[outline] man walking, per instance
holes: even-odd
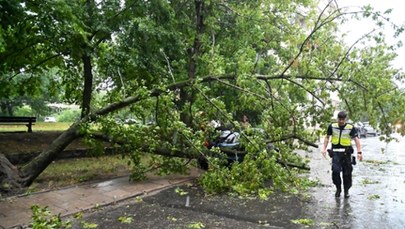
[[[340,175],[341,171],[343,173],[343,177],[344,197],[347,198],[349,197],[349,190],[352,185],[352,172],[353,168],[352,163],[352,158],[353,148],[351,144],[351,140],[353,139],[355,143],[357,152],[357,157],[359,161],[363,160],[362,155],[360,141],[358,136],[357,131],[352,124],[346,123],[347,115],[344,111],[339,111],[337,119],[337,123],[330,124],[327,130],[327,134],[325,137],[322,152],[323,156],[326,156],[327,148],[331,135],[332,150],[330,155],[332,158],[332,180],[336,187],[335,197],[340,197],[342,189],[342,180]]]

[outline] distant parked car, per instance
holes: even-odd
[[[379,134],[379,132],[370,125],[369,122],[357,122],[359,123],[355,123],[355,127],[357,131],[360,138],[364,138],[368,136],[378,136]]]
[[[363,127],[365,126],[357,126],[354,128],[356,128],[358,135],[360,138],[363,138],[367,137],[367,130]]]
[[[364,129],[364,124],[361,122],[356,122],[358,123],[354,123],[354,126],[357,132],[359,137],[362,138],[368,137],[367,136],[366,129]]]
[[[364,124],[363,128],[367,131],[366,132],[367,135],[376,136],[378,135],[378,131],[373,128],[368,122],[364,122],[363,124]]]
[[[44,118],[44,122],[56,122],[56,118],[55,117],[51,117],[49,116]]]

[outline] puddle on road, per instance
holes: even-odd
[[[364,161],[359,163],[354,167],[353,174],[353,185],[350,191],[351,196],[347,199],[334,197],[335,189],[331,179],[330,166],[329,161],[321,157],[319,150],[315,150],[311,155],[311,176],[320,180],[322,187],[314,189],[313,196],[314,205],[309,207],[313,214],[318,226],[328,228],[405,228],[405,196],[402,191],[405,190],[405,150],[405,138],[397,136],[401,142],[392,142],[388,144],[384,142],[379,141],[377,137],[372,137],[361,139]]]

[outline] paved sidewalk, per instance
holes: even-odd
[[[4,199],[0,199],[0,228],[13,228],[23,225],[27,225],[30,221],[32,213],[30,207],[35,204],[43,207],[48,206],[52,214],[64,216],[70,215],[82,211],[91,209],[95,207],[103,206],[115,203],[133,197],[153,193],[197,178],[201,172],[201,170],[194,168],[190,170],[190,175],[174,175],[159,177],[161,176],[148,176],[148,180],[141,182],[129,182],[128,176],[118,178],[111,180],[98,183],[87,184],[75,186],[53,191],[34,193],[26,196],[16,197],[11,197]]]

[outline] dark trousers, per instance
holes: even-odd
[[[353,168],[351,160],[351,153],[349,152],[335,152],[333,153],[332,162],[332,179],[337,188],[341,188],[342,180],[340,175],[341,171],[343,175],[343,182],[344,190],[349,190],[352,185],[352,174]]]

